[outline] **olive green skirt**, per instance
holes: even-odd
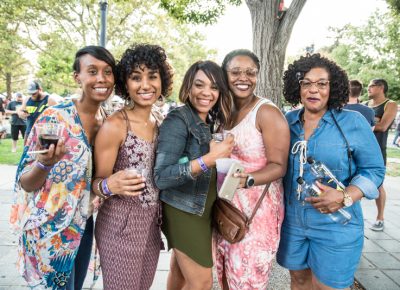
[[[197,263],[204,267],[210,268],[213,266],[212,255],[212,207],[217,196],[216,187],[216,177],[215,170],[213,170],[212,174],[204,212],[202,216],[200,216],[182,211],[171,206],[163,202],[163,217],[162,230],[168,241],[168,249],[174,248],[184,253]]]

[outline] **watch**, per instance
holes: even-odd
[[[348,194],[346,190],[343,190],[343,203],[345,207],[349,207],[353,205],[353,201],[352,197]]]
[[[247,177],[246,181],[245,182],[245,188],[249,188],[253,186],[254,186],[255,181],[252,175],[249,174]]]

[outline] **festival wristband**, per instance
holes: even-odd
[[[38,168],[44,171],[45,171],[49,172],[53,167],[55,165],[45,165],[39,161],[37,160],[36,159],[35,166]]]
[[[202,171],[205,172],[209,171],[208,170],[208,167],[207,166],[204,162],[202,158],[203,157],[200,157],[196,159],[200,166]]]
[[[107,178],[103,179],[101,182],[102,192],[106,197],[107,195],[107,197],[112,195],[112,193],[109,189],[107,183]]]

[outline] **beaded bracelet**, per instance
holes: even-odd
[[[107,183],[107,178],[106,178],[101,181],[102,193],[106,196],[111,196],[112,194],[112,193],[109,189]]]
[[[96,178],[92,181],[92,188],[94,193],[101,198],[106,199],[107,197],[104,193],[101,186],[101,182],[102,182],[104,178],[100,177]],[[96,183],[97,181],[97,185]]]
[[[103,196],[101,197],[105,197],[103,190],[101,186],[101,184],[104,179],[100,179],[97,183],[97,188],[98,192]]]
[[[207,166],[204,162],[202,158],[203,157],[199,157],[198,159],[197,157],[197,162],[198,162],[200,166],[202,171],[205,172],[209,171],[208,170],[208,167]]]
[[[37,160],[36,159],[35,166],[38,168],[44,171],[45,171],[49,172],[53,167],[55,165],[45,165],[39,161]]]

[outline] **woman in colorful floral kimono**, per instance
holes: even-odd
[[[113,92],[114,82],[115,61],[112,55],[106,49],[96,46],[87,46],[78,51],[73,66],[75,80],[82,90],[82,94],[79,99],[67,101],[45,110],[38,119],[29,137],[17,171],[15,187],[15,202],[12,208],[11,223],[20,235],[19,244],[19,255],[17,265],[20,272],[32,289],[81,289],[85,278],[89,262],[93,238],[93,223],[91,201],[91,184],[93,173],[93,145],[97,131],[103,122],[105,115],[101,105]],[[52,144],[46,153],[33,154],[29,152],[41,149],[39,140],[38,123],[57,123],[63,125],[62,136],[56,146]],[[109,178],[122,179],[121,174]]]

